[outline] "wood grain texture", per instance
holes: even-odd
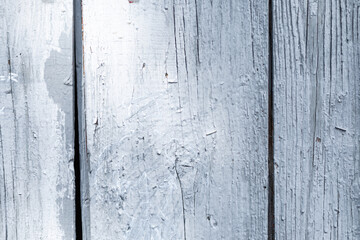
[[[276,239],[360,239],[360,150],[359,146],[360,122],[359,33],[359,13],[360,2],[355,0],[295,1],[274,0],[274,68],[275,160],[275,204]]]
[[[112,0],[101,2],[93,0],[83,0],[84,55],[83,78],[84,135],[86,151],[82,160],[89,170],[82,174],[88,177],[88,191],[83,189],[83,202],[89,209],[83,213],[87,239],[267,239],[268,174],[267,170],[268,46],[268,14],[267,1],[234,1],[222,0],[168,1],[142,0],[138,1]]]
[[[71,0],[58,1],[46,0],[39,1],[23,0],[0,0],[0,159],[0,239],[74,239],[75,232],[74,225],[73,156],[73,120],[72,53],[73,5]]]

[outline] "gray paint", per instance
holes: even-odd
[[[359,28],[359,1],[287,1],[275,0],[274,5],[274,58],[275,74],[274,78],[275,116],[275,205],[276,239],[360,239],[360,219],[359,215],[360,203],[360,174],[359,170],[360,156],[359,146],[360,130]]]
[[[43,1],[17,0],[10,1],[0,0],[0,76],[7,76],[14,74],[15,78],[8,80],[0,81],[0,109],[3,109],[0,116],[0,239],[74,239],[75,234],[74,223],[73,154],[73,106],[72,87],[64,85],[63,81],[71,75],[72,66],[72,1]]]
[[[83,108],[82,127],[85,131],[83,149],[87,152],[82,157],[83,167],[82,177],[88,178],[88,190],[82,189],[84,203],[88,208],[84,215],[85,239],[267,239],[267,175],[267,105],[267,85],[268,39],[268,15],[267,1],[141,1],[133,4],[127,1],[111,0],[103,3],[93,0],[83,0],[84,55],[81,103]]]
[[[55,50],[51,50],[49,58],[45,61],[44,78],[46,84],[49,97],[57,104],[61,111],[65,113],[65,124],[63,127],[66,134],[66,144],[70,149],[73,148],[74,134],[74,129],[73,124],[74,120],[73,111],[73,68],[72,64],[69,62],[72,58],[73,51],[72,46],[72,33],[68,36],[64,33],[62,33],[59,40],[59,43],[61,51]]]

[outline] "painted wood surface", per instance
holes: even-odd
[[[359,1],[350,0],[302,1],[290,1],[274,0],[274,95],[275,105],[274,109],[275,127],[275,207],[276,239],[360,239],[360,157],[359,138],[360,130],[360,114],[359,33]]]
[[[72,60],[73,24],[73,5],[71,0],[56,1],[50,0],[35,1],[27,0],[0,0],[0,239],[74,239],[75,233],[74,225],[73,150],[73,74]]]
[[[267,239],[268,171],[267,157],[268,133],[268,6],[267,1],[242,1],[208,0],[183,1],[179,0],[145,1],[110,0],[101,2],[93,0],[82,0],[84,63],[80,105],[83,112],[84,147],[82,176],[88,178],[88,189],[83,189],[83,219],[86,239]]]

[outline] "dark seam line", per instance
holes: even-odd
[[[74,82],[73,86],[74,106],[74,162],[75,184],[75,232],[77,240],[83,240],[82,233],[82,217],[81,194],[81,181],[80,158],[80,154],[79,131],[80,131],[79,126],[78,93],[77,91],[79,79],[78,80],[77,68],[78,68],[77,64],[79,56],[77,56],[77,49],[80,48],[82,49],[82,46],[78,46],[77,42],[78,35],[78,31],[83,31],[78,29],[79,25],[78,21],[82,19],[78,17],[79,11],[77,5],[79,0],[74,0],[73,11],[74,11],[73,16],[73,25],[74,29],[73,44],[73,67],[74,79],[73,77]]]
[[[273,96],[274,74],[274,70],[273,37],[273,0],[269,0],[268,7],[268,37],[269,45],[268,52],[269,50],[268,69],[268,106],[268,179],[269,183],[268,194],[268,240],[275,240],[275,197],[274,193],[275,188],[274,171],[274,101]]]

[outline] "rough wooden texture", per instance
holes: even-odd
[[[0,239],[74,239],[75,230],[74,225],[73,158],[73,132],[72,41],[72,24],[73,5],[71,0],[56,1],[48,0],[37,1],[25,0],[0,0]]]
[[[295,1],[274,0],[274,56],[275,138],[275,193],[276,239],[360,239],[360,150],[359,146],[360,116],[359,42],[359,10],[360,2],[355,0]]]
[[[83,79],[86,140],[87,155],[81,160],[88,164],[89,198],[83,197],[84,204],[89,204],[89,212],[82,213],[90,226],[85,226],[87,239],[267,239],[267,207],[268,203],[267,170],[268,42],[268,14],[267,1],[238,1],[218,0],[172,1],[143,0],[131,2],[126,0],[110,0],[100,3],[94,0],[83,0],[84,54]]]

